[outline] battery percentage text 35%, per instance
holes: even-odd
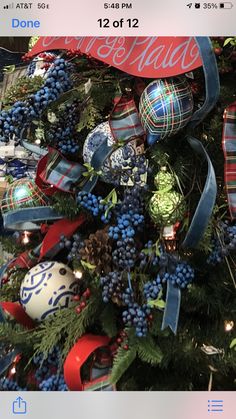
[[[204,3],[203,5],[203,9],[218,9],[218,4],[216,3]]]

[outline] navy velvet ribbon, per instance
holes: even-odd
[[[182,246],[184,248],[196,248],[203,236],[209,222],[215,203],[217,192],[217,187],[215,173],[212,163],[204,147],[199,140],[193,137],[194,130],[214,107],[216,105],[220,91],[220,86],[218,68],[215,56],[210,38],[206,37],[196,37],[195,39],[198,45],[202,60],[205,79],[205,84],[206,96],[205,101],[202,107],[194,113],[187,127],[188,134],[186,138],[192,148],[202,159],[206,160],[208,167],[207,179],[199,202],[196,209],[186,236]],[[176,334],[178,325],[179,314],[181,298],[181,290],[168,282],[167,290],[166,303],[162,326],[162,331],[168,327]]]
[[[181,292],[180,288],[173,285],[171,281],[167,281],[167,285],[166,306],[163,318],[162,326],[162,330],[166,329],[169,326],[171,330],[172,330],[174,334],[177,334],[178,323],[179,315],[181,300]]]

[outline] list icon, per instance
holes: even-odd
[[[223,412],[223,400],[208,400],[208,412],[212,413],[217,412]]]

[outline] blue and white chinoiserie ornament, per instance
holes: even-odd
[[[127,167],[127,163],[130,159],[136,155],[141,153],[141,148],[138,148],[136,140],[133,140],[121,147],[114,148],[112,152],[105,160],[100,169],[101,173],[101,177],[103,181],[117,185],[121,184],[122,175]],[[99,154],[101,147],[104,143],[111,147],[115,145],[116,143],[111,131],[110,127],[109,122],[104,122],[97,126],[87,137],[84,144],[83,151],[83,158],[85,163],[91,164],[91,162],[95,152]]]
[[[175,134],[187,124],[191,118],[193,111],[194,103],[191,89],[185,78],[181,77],[175,77],[177,78],[163,79],[159,79],[152,82],[148,85],[141,95],[139,109],[142,124],[147,133],[147,139],[149,146],[160,140],[171,136]]]
[[[20,302],[26,312],[30,318],[36,321],[43,321],[49,316],[55,313],[59,309],[67,308],[71,305],[73,298],[78,292],[78,281],[70,268],[62,263],[54,262],[42,262],[30,270],[25,276],[22,282],[20,290]]]

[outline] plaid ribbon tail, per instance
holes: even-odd
[[[134,99],[129,99],[124,96],[118,96],[115,100],[115,104],[109,120],[111,130],[113,137],[116,142],[123,141],[127,141],[133,138],[139,138],[145,135],[139,116]]]
[[[224,154],[225,162],[225,166],[224,170],[225,176],[225,185],[227,194],[228,204],[230,215],[232,220],[236,220],[236,102],[225,109],[224,116],[224,120],[222,142],[222,146]]]

